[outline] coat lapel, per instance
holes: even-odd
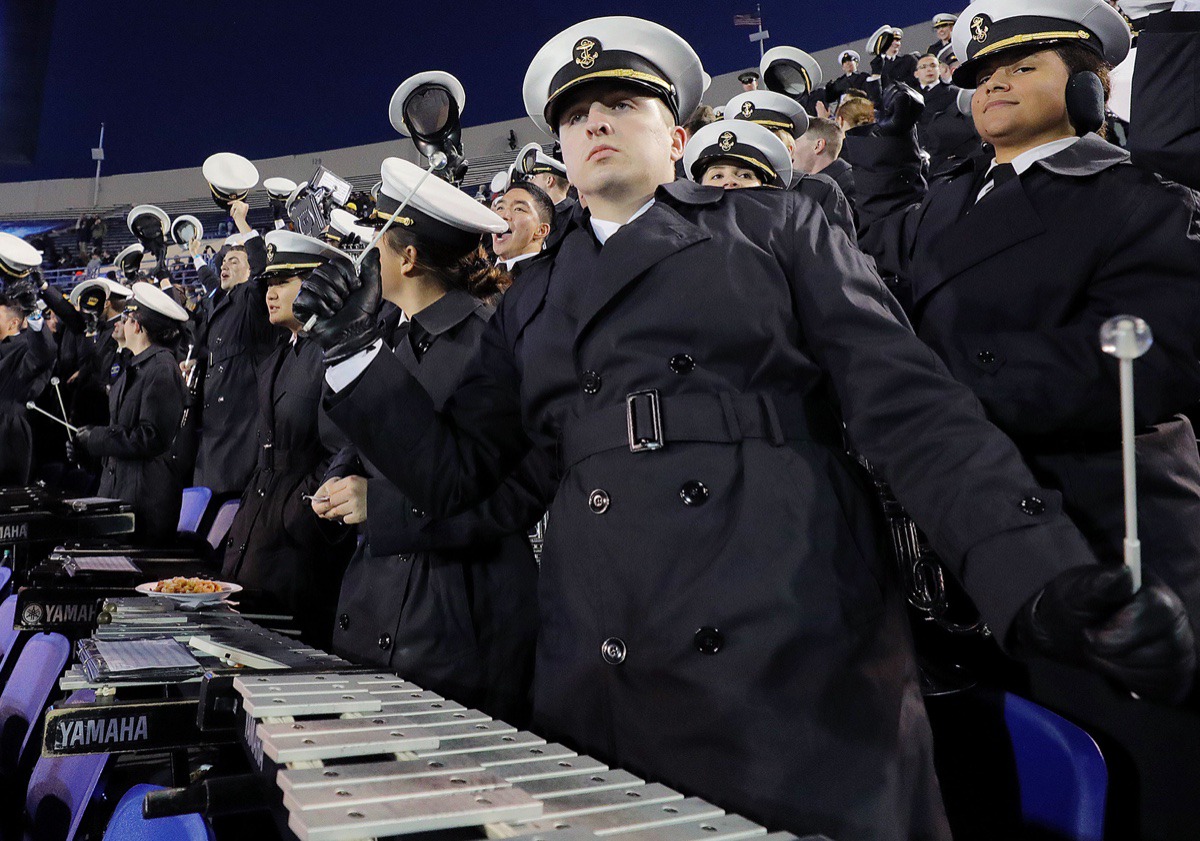
[[[595,318],[629,285],[657,264],[691,246],[710,238],[710,234],[685,219],[660,197],[642,217],[614,233],[601,249],[595,270],[581,298],[576,336],[577,342]]]
[[[927,270],[915,273],[913,280],[914,303],[918,303],[946,282],[984,261],[1022,242],[1045,232],[1045,226],[1028,197],[1019,179],[1013,179],[990,192],[979,206],[974,205],[975,178],[961,177],[949,183],[943,205],[935,212],[952,213],[954,208],[960,208],[957,220],[942,229],[931,238],[922,262]]]

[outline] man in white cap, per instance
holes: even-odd
[[[916,85],[914,76],[916,60],[911,54],[901,54],[903,34],[903,29],[884,24],[867,41],[867,50],[873,56],[870,63],[871,76],[878,79],[881,96],[892,85],[899,82],[910,85]]]
[[[524,174],[526,180],[543,190],[551,199],[554,209],[554,216],[546,243],[551,246],[556,241],[577,203],[570,195],[571,186],[562,161],[544,152],[538,143],[529,143],[518,155],[515,171]]]
[[[215,496],[240,496],[254,469],[257,458],[254,437],[258,366],[266,359],[282,335],[269,324],[263,289],[258,279],[268,260],[262,238],[247,222],[248,205],[242,200],[233,200],[229,209],[242,243],[225,247],[217,255],[220,267],[219,276],[209,267],[199,268],[202,259],[196,256],[200,279],[211,295],[192,364],[200,364],[199,389],[189,415],[189,423],[199,423],[199,435],[193,484],[212,488]]]
[[[1197,194],[1132,166],[1128,154],[1099,136],[1108,73],[1130,50],[1130,31],[1121,15],[1102,0],[980,0],[963,11],[954,29],[956,84],[974,89],[971,104],[975,126],[992,151],[952,166],[928,188],[876,193],[859,177],[861,242],[883,271],[895,273],[911,285],[913,326],[957,378],[975,392],[991,420],[1018,442],[1024,458],[1046,485],[1062,493],[1062,511],[1082,529],[1100,562],[1100,573],[1077,582],[1074,590],[1097,605],[1128,598],[1133,586],[1123,561],[1125,530],[1117,362],[1100,347],[1099,327],[1110,317],[1129,312],[1146,320],[1154,343],[1136,363],[1137,495],[1144,579],[1137,598],[1143,627],[1158,623],[1181,645],[1200,625],[1200,463],[1193,428],[1182,413],[1200,403],[1200,306],[1196,285],[1200,238],[1196,234]],[[1058,663],[1077,661],[1082,651],[1073,635],[1032,616],[1019,643],[1047,658],[1030,662],[1032,696],[1107,739],[1120,776],[1132,765],[1136,779],[1110,789],[1115,838],[1137,838],[1140,830],[1125,823],[1132,811],[1143,837],[1180,838],[1193,834],[1200,778],[1177,770],[1200,753],[1200,720],[1192,710],[1184,713],[1131,699],[1094,675]],[[893,137],[889,153],[866,165],[889,171],[916,161],[917,149]],[[1178,702],[1180,691],[1155,697]]]
[[[867,82],[869,74],[859,69],[861,60],[859,53],[854,50],[844,50],[839,57],[842,74],[826,83],[824,101],[833,110],[844,94],[851,89],[868,92]]]
[[[958,16],[952,13],[941,12],[935,15],[932,21],[932,28],[938,39],[930,45],[925,53],[935,55],[951,44],[951,36],[953,28]]]
[[[125,343],[131,357],[109,394],[110,418],[107,426],[84,426],[68,445],[73,450],[102,458],[99,496],[122,499],[134,507],[138,539],[162,546],[175,536],[183,487],[173,462],[172,448],[183,412],[184,384],[172,351],[188,318],[186,311],[167,294],[150,283],[136,282],[122,316]]]
[[[424,510],[449,514],[488,494],[532,446],[558,458],[560,478],[543,553],[538,659],[534,691],[535,727],[598,757],[774,827],[851,841],[949,838],[932,766],[932,751],[904,614],[875,525],[875,505],[843,448],[843,422],[856,447],[877,465],[980,605],[996,636],[1007,642],[1016,617],[1039,598],[1047,617],[1071,626],[1073,603],[1058,592],[1058,577],[1095,564],[1083,536],[1060,512],[1058,492],[1040,487],[1009,440],[983,418],[978,402],[912,333],[872,266],[807,198],[791,190],[716,190],[674,178],[685,136],[678,124],[698,105],[704,81],[700,60],[682,38],[651,22],[619,16],[585,21],[553,37],[534,58],[523,86],[526,109],[537,124],[558,133],[568,173],[586,203],[553,253],[534,262],[506,295],[463,382],[439,412],[414,378],[371,352],[370,333],[378,282],[370,275],[305,283],[296,307],[317,317],[330,366],[331,410],[365,456]],[[1177,682],[1144,682],[1123,655],[1097,652],[1095,665],[1147,692],[1176,691]],[[1090,618],[1139,638],[1140,627],[1106,615]]]

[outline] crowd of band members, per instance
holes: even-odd
[[[139,316],[122,286],[100,284],[100,307],[89,318],[50,284],[32,282],[42,307],[12,293],[0,300],[0,484],[24,484],[36,477],[76,494],[97,490],[135,505],[140,541],[163,546],[173,539],[182,488],[195,484],[242,503],[223,549],[221,575],[262,593],[271,607],[298,618],[305,639],[362,663],[389,668],[433,690],[518,723],[528,719],[537,627],[538,570],[527,536],[553,500],[560,468],[534,446],[493,495],[461,514],[431,517],[391,479],[396,465],[379,463],[330,419],[326,358],[293,309],[302,276],[272,270],[263,235],[247,224],[247,205],[237,201],[229,211],[239,233],[207,262],[190,246],[206,295],[190,300],[166,279],[160,286],[189,313],[173,327]],[[988,182],[986,152],[970,116],[960,109],[946,22],[925,54],[904,54],[899,37],[863,71],[853,50],[842,54],[841,75],[809,94],[806,131],[775,130],[790,154],[797,208],[819,208],[822,232],[886,281],[896,318],[908,324],[1013,442],[1038,482],[1061,491],[1061,507],[1102,561],[1119,561],[1123,534],[1116,382],[1096,361],[1097,329],[1115,301],[1152,324],[1156,344],[1137,369],[1143,537],[1148,574],[1178,593],[1194,626],[1200,621],[1200,462],[1190,421],[1200,404],[1200,369],[1196,361],[1200,150],[1170,104],[1179,89],[1169,84],[1200,62],[1177,16],[1143,31],[1129,121],[1108,113],[1106,129],[1047,152],[1055,161],[1018,170],[1024,189]],[[463,382],[497,304],[584,213],[564,173],[552,168],[512,183],[486,200],[510,230],[484,238],[487,250],[461,257],[416,255],[410,235],[394,226],[368,258],[383,278],[379,333],[393,358],[441,411]],[[1171,733],[1177,758],[1200,750],[1194,694],[1181,709],[1131,704],[1106,681],[1070,666],[1034,660],[1025,689],[1112,739],[1116,770],[1160,780],[1152,734]],[[84,432],[72,437],[24,409],[26,399],[57,411],[51,376],[60,382],[66,413]],[[1151,802],[1200,796],[1190,777],[1142,792]],[[924,108],[908,122],[895,83],[922,92]],[[704,106],[681,122],[690,138],[718,117]],[[1053,295],[1036,282],[1043,273],[1061,279]],[[45,314],[37,330],[23,317],[37,307]],[[552,289],[545,306],[569,310],[578,301],[555,301]],[[1011,621],[1015,602],[992,616]],[[746,91],[758,88],[757,74],[745,74]]]

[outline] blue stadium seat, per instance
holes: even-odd
[[[1097,744],[1085,731],[1058,715],[1028,700],[1006,692],[1003,697],[1004,720],[1010,735],[1017,773],[1022,819],[1028,826],[1057,833],[1072,841],[1102,841],[1108,778],[1105,761]]]
[[[212,498],[213,494],[212,489],[202,486],[196,486],[183,489],[180,515],[177,528],[179,533],[195,534],[199,529]]]
[[[198,814],[189,814],[163,818],[147,819],[142,816],[142,803],[146,795],[163,787],[149,784],[139,784],[128,790],[118,804],[103,837],[105,841],[213,841],[214,836],[203,816]]]
[[[30,778],[26,796],[27,841],[40,841],[44,839],[71,841],[75,837],[87,806],[92,798],[109,758],[106,753],[54,757],[43,756],[37,760]],[[95,702],[94,690],[79,690],[71,695],[64,705]]]
[[[0,694],[0,771],[9,776],[18,772],[29,746],[30,739],[70,655],[70,644],[66,637],[56,633],[32,635],[21,650],[16,663]]]

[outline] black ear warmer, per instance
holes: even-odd
[[[1098,75],[1090,71],[1080,71],[1071,75],[1066,86],[1065,99],[1068,117],[1078,136],[1097,131],[1105,122],[1105,101],[1103,85]]]

